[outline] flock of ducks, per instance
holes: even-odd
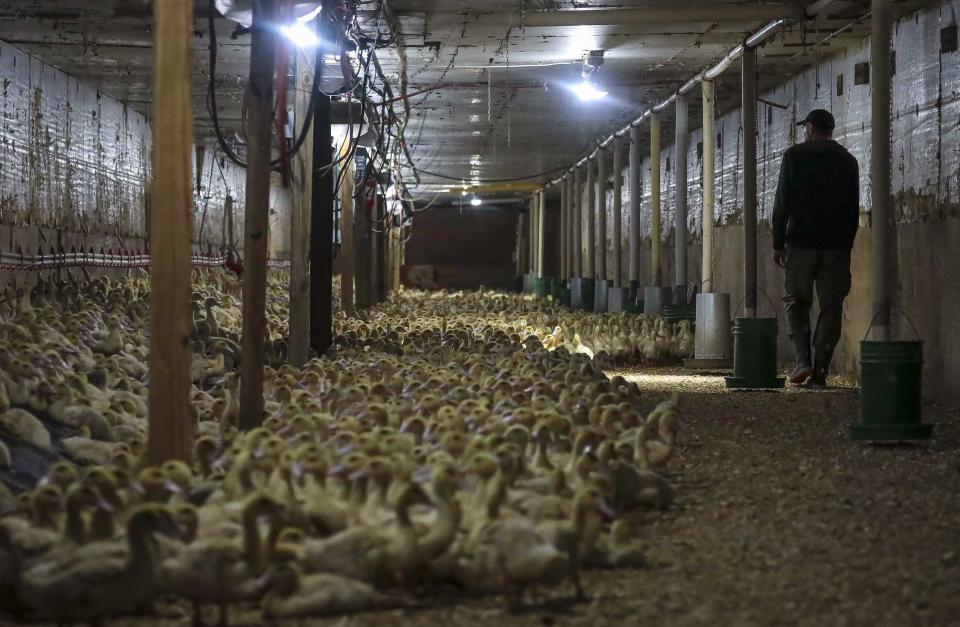
[[[208,607],[218,608],[219,624],[227,624],[230,607],[255,602],[265,621],[408,606],[425,590],[451,586],[461,594],[500,594],[511,611],[523,605],[528,588],[567,585],[579,599],[587,595],[580,575],[585,568],[642,568],[645,550],[624,513],[637,508],[666,509],[674,498],[665,470],[675,456],[679,414],[676,395],[642,415],[639,388],[619,377],[608,379],[592,357],[643,355],[645,341],[662,341],[658,355],[685,341],[683,329],[663,333],[657,318],[567,313],[542,300],[498,293],[402,293],[355,317],[335,315],[335,354],[297,368],[286,362],[286,276],[275,274],[268,284],[264,423],[252,431],[238,432],[239,281],[221,272],[203,271],[194,276],[193,403],[197,426],[192,464],[174,460],[152,467],[145,460],[148,281],[142,276],[20,288],[0,303],[0,434],[67,458],[54,464],[34,489],[15,495],[0,486],[0,619],[98,622],[115,615],[150,614],[165,599],[189,606],[198,625]],[[10,453],[0,439],[0,470],[11,464]]]

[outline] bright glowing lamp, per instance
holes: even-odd
[[[290,42],[300,48],[312,48],[318,46],[320,41],[313,29],[301,22],[295,22],[295,23],[281,26],[280,31]]]
[[[473,196],[470,202],[471,206],[480,206],[482,203],[481,199],[475,196]]]
[[[602,99],[608,95],[608,92],[599,89],[591,82],[587,80],[583,80],[582,82],[572,87],[572,89],[579,98],[584,101],[593,101]]]

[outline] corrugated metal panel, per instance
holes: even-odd
[[[134,110],[11,46],[0,41],[0,225],[45,228],[119,238],[142,238],[146,236],[146,207],[150,170],[151,133],[148,120]],[[239,237],[244,195],[244,170],[225,160],[209,158],[213,151],[207,150],[201,186],[194,193],[194,241],[217,247],[224,241],[224,203],[227,192],[235,198],[235,229]]]

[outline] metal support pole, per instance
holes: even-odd
[[[676,288],[675,303],[686,303],[687,299],[686,293],[688,277],[687,270],[687,225],[688,195],[687,156],[689,140],[688,96],[681,94],[676,97],[675,108],[675,202],[675,282]]]
[[[756,149],[756,50],[746,46],[741,60],[742,66],[742,118],[743,140],[744,186],[743,218],[744,230],[744,297],[745,317],[754,318],[757,314],[757,176]]]
[[[661,134],[660,119],[658,113],[654,113],[650,116],[651,128],[651,263],[652,281],[654,287],[662,287],[661,254]]]
[[[544,245],[546,214],[546,199],[545,190],[541,189],[537,194],[537,214],[538,218],[537,225],[537,275],[540,279],[544,277]]]
[[[889,242],[891,166],[890,127],[891,110],[890,101],[890,56],[891,22],[889,0],[872,0],[871,79],[871,170],[872,204],[871,224],[874,322],[872,339],[876,341],[889,341],[891,324],[888,264]]]
[[[532,277],[536,271],[536,237],[537,227],[536,204],[536,196],[534,195],[528,200],[528,212],[529,216],[528,223],[528,246],[529,250],[528,257],[528,272]]]
[[[332,273],[333,251],[334,169],[328,166],[333,162],[330,98],[318,94],[314,108],[313,131],[313,169],[311,191],[310,275],[310,344],[318,355],[323,355],[332,344]],[[324,11],[320,28],[322,41],[332,41],[336,38],[330,36],[332,29],[327,17],[328,12]],[[324,46],[318,46],[315,62],[319,67],[323,64]]]
[[[262,424],[264,401],[263,395],[264,343],[267,329],[265,311],[270,181],[271,131],[273,116],[273,83],[275,32],[269,25],[274,16],[272,0],[254,5],[248,88],[246,98],[247,124],[247,152],[244,250],[244,271],[242,294],[242,356],[239,423],[241,429],[249,430]]]
[[[639,284],[640,276],[640,221],[642,202],[640,145],[641,131],[639,127],[635,126],[630,128],[629,141],[629,174],[630,208],[629,266],[629,281]]]
[[[560,197],[559,248],[559,268],[558,277],[561,281],[565,279],[566,275],[564,243],[566,228],[565,220],[566,216],[566,192],[565,181],[561,180],[559,185]]]
[[[574,192],[573,197],[575,204],[575,210],[573,216],[573,240],[574,278],[581,278],[585,276],[583,258],[583,201],[584,197],[583,188],[583,168],[575,168]]]
[[[703,172],[702,254],[701,291],[706,294],[713,291],[713,269],[714,205],[715,170],[715,154],[716,140],[714,127],[715,85],[712,81],[706,80],[702,82],[703,107],[702,116],[703,142],[703,158],[702,162]]]
[[[622,140],[618,138],[613,141],[613,217],[612,228],[613,250],[613,286],[617,288],[622,287],[622,181],[622,175],[623,165],[622,161],[623,151]]]
[[[192,35],[193,3],[186,0],[170,0],[163,3],[154,3],[153,90],[154,97],[150,122],[153,137],[150,227],[150,284],[152,292],[150,303],[150,325],[148,455],[151,463],[158,464],[170,459],[191,460],[194,422],[190,409],[191,379],[191,352],[189,347],[191,280],[191,227],[192,185],[190,165],[193,124],[191,104]]]
[[[595,189],[596,185],[596,177],[595,168],[591,159],[585,163],[586,173],[587,232],[586,235],[586,254],[584,274],[585,278],[596,279],[596,214],[597,214]]]
[[[606,148],[599,148],[597,155],[596,208],[597,218],[597,278],[601,280],[607,280],[607,256],[608,252],[607,241],[607,228],[606,185],[607,177]]]

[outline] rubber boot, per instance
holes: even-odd
[[[806,386],[813,389],[822,389],[826,388],[827,376],[828,375],[834,349],[832,348],[817,348],[815,351],[813,367],[813,372],[807,381]]]
[[[796,365],[789,377],[790,383],[796,385],[803,385],[814,372],[811,362],[810,333],[792,335],[796,357]]]

